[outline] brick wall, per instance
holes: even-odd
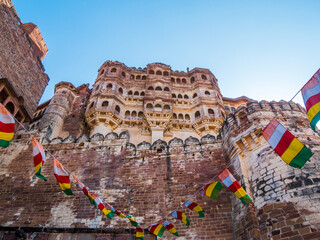
[[[168,146],[163,142],[136,147],[126,143],[128,138],[120,138],[112,139],[110,134],[101,141],[97,136],[89,140],[83,136],[73,140],[67,139],[63,142],[59,139],[54,139],[48,144],[44,145],[60,161],[89,187],[100,195],[103,200],[109,203],[126,214],[130,214],[144,227],[160,219],[175,209],[213,176],[219,172],[225,164],[220,141],[216,140],[201,144],[197,141],[189,143],[185,152],[183,144],[173,142]],[[60,189],[53,175],[52,159],[46,161],[42,173],[49,178],[47,182],[34,178],[31,142],[28,135],[21,135],[20,139],[14,141],[10,147],[1,151],[1,156],[0,173],[0,201],[1,205],[0,226],[7,227],[37,227],[52,228],[101,229],[110,228],[124,231],[131,228],[126,220],[115,217],[111,220],[104,218],[98,209],[93,209],[88,200],[73,181],[72,188],[75,196],[66,196]],[[197,218],[198,214],[187,209],[183,209],[192,222],[189,229],[182,222],[167,218],[174,224],[182,239],[232,239],[232,224],[231,217],[232,207],[230,199],[231,195],[227,189],[223,189],[218,200],[212,199],[198,195],[194,200],[203,207],[206,212],[206,218]],[[167,232],[164,239],[177,239]],[[44,139],[44,144],[49,141]],[[163,151],[159,152],[162,147]]]

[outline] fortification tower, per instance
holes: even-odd
[[[55,86],[55,93],[43,115],[43,116],[40,122],[39,128],[42,129],[48,127],[50,127],[51,134],[50,135],[51,138],[61,136],[61,132],[63,125],[65,119],[71,110],[72,104],[76,96],[77,92],[75,87],[70,83],[65,82],[61,82]]]
[[[208,69],[196,68],[187,72],[172,71],[170,66],[160,63],[154,63],[147,65],[147,68],[143,69],[130,68],[119,62],[115,62],[107,61],[101,66],[90,97],[88,107],[86,113],[86,120],[91,129],[91,136],[97,133],[105,134],[112,131],[119,133],[125,130],[129,129],[130,135],[137,139],[131,139],[135,144],[143,140],[149,142],[153,142],[159,139],[168,141],[176,136],[184,140],[190,136],[198,138],[198,139],[207,134],[219,135],[219,130],[225,118],[224,107],[221,94],[215,77]]]
[[[0,0],[0,47],[1,51],[0,58],[0,102],[21,122],[27,122],[31,121],[32,115],[36,108],[46,86],[49,80],[48,76],[44,72],[44,68],[41,62],[46,54],[48,49],[37,26],[32,23],[23,24],[17,14],[10,0]]]

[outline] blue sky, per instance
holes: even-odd
[[[223,96],[236,97],[243,95],[259,100],[289,100],[320,67],[320,18],[319,13],[320,1],[302,0],[235,1],[191,0],[162,1],[138,0],[134,1],[114,0],[76,1],[12,0],[23,23],[32,22],[37,24],[49,49],[48,53],[43,62],[50,81],[41,102],[45,101],[52,97],[55,84],[61,81],[68,81],[78,86],[84,83],[94,83],[99,67],[107,60],[117,60],[124,63],[128,66],[143,67],[152,62],[162,62],[171,66],[174,71],[197,67],[209,68],[217,77]],[[302,102],[299,95],[294,101]]]

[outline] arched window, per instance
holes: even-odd
[[[214,115],[214,110],[210,108],[209,110],[208,108],[208,114],[213,115]]]
[[[168,71],[164,71],[163,74],[165,76],[169,76],[169,72]]]
[[[100,74],[101,75],[104,73],[104,69],[103,68]]]
[[[205,95],[210,95],[210,92],[209,91],[205,91]]]
[[[109,104],[109,102],[108,101],[104,101],[102,104],[103,107],[107,107]]]
[[[194,93],[193,98],[196,98],[197,97],[197,93]]]
[[[134,79],[134,75],[132,73],[130,76],[130,79]]]
[[[118,113],[120,113],[120,107],[117,105],[116,104],[115,111]]]
[[[119,88],[118,92],[119,90],[119,93],[123,94],[123,89],[121,88]]]
[[[140,95],[141,96],[145,96],[145,92],[141,92]]]
[[[189,114],[186,114],[185,117],[186,120],[190,120],[190,118]]]
[[[136,117],[137,116],[137,112],[135,111],[134,110],[131,114],[131,117]]]
[[[172,98],[176,98],[176,94],[172,94]]]
[[[118,70],[116,68],[112,68],[111,71],[112,72],[116,72]]]
[[[195,114],[195,117],[196,119],[200,117],[200,112],[198,110]]]
[[[157,86],[155,90],[158,91],[162,91],[162,88],[158,86]]]
[[[183,120],[183,114],[180,113],[178,116],[178,119]]]
[[[171,78],[171,82],[174,83],[175,81],[175,80],[172,76]]]
[[[168,105],[164,105],[164,109],[169,110],[170,110],[170,106]]]
[[[142,80],[146,80],[146,76],[142,76]]]
[[[234,112],[235,112],[235,108],[233,107],[231,107],[231,111]]]
[[[195,81],[195,78],[193,77],[191,77],[190,81],[192,85]]]
[[[173,119],[177,119],[177,117],[176,113],[173,113]]]
[[[188,95],[185,94],[184,97],[184,99],[189,99]]]
[[[14,114],[15,108],[14,104],[12,102],[8,102],[5,107],[6,107],[8,111],[12,114]]]
[[[148,90],[154,90],[154,89],[151,85],[150,87],[149,85]]]
[[[94,102],[92,102],[89,107],[90,110],[94,105]]]
[[[152,75],[154,74],[154,70],[149,70],[149,74],[153,74]]]
[[[163,107],[159,104],[157,104],[156,103],[155,108],[161,108]]]
[[[126,77],[126,76],[125,72],[123,72],[121,73],[122,77]]]
[[[156,73],[156,75],[162,75],[162,72],[158,70]]]
[[[205,75],[201,75],[201,77],[203,80],[207,80],[207,77]]]
[[[139,96],[139,92],[137,91],[135,91],[134,94],[135,96]]]
[[[176,80],[177,84],[180,84],[181,82],[180,78],[177,78]]]
[[[125,117],[130,117],[130,111],[128,109],[125,113]]]
[[[228,111],[230,111],[230,108],[227,106],[225,106],[225,110]]]
[[[140,111],[138,114],[139,119],[140,118],[143,118],[143,112]]]
[[[132,95],[134,93],[130,90],[128,93],[128,95]]]
[[[109,89],[112,89],[112,84],[111,83],[107,85],[108,90]]]
[[[98,84],[97,87],[96,86],[95,91],[97,91],[98,90],[100,86]]]
[[[167,86],[166,88],[165,86],[164,91],[170,91],[170,90]]]
[[[137,75],[136,78],[137,80],[141,79],[141,75]]]
[[[150,103],[149,102],[146,106],[146,108],[151,109],[153,108],[153,105]]]
[[[181,99],[183,98],[181,94],[178,94],[178,98]]]
[[[185,78],[182,78],[182,83],[186,84],[187,82]]]

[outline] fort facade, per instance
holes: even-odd
[[[205,218],[198,218],[197,214],[185,208],[180,209],[191,219],[190,228],[168,216],[167,220],[173,223],[179,234],[178,238],[165,232],[163,239],[281,239],[285,240],[310,239],[320,239],[320,209],[319,136],[311,130],[304,108],[294,102],[256,101],[247,97],[231,98],[224,97],[220,91],[216,77],[209,69],[197,68],[183,72],[172,70],[170,66],[160,63],[150,63],[144,69],[129,67],[120,62],[106,61],[98,70],[96,81],[91,88],[88,83],[77,87],[67,81],[56,84],[54,95],[50,100],[37,106],[42,93],[49,80],[41,63],[47,49],[38,29],[34,24],[22,24],[9,0],[0,0],[1,34],[6,33],[6,39],[0,39],[0,45],[6,47],[1,57],[6,59],[0,62],[0,74],[6,95],[1,92],[1,101],[10,111],[10,101],[14,107],[11,111],[15,116],[19,113],[27,131],[17,128],[14,139],[8,148],[0,150],[0,239],[78,239],[117,240],[134,239],[134,229],[124,220],[115,216],[111,221],[103,216],[99,209],[94,209],[73,180],[70,185],[75,196],[66,196],[60,189],[53,175],[53,160],[48,154],[41,173],[49,178],[47,182],[34,177],[31,139],[30,134],[38,139],[44,147],[85,184],[107,202],[125,214],[130,214],[143,228],[161,219],[187,200],[196,201],[205,211]],[[280,122],[315,153],[301,170],[290,167],[279,158],[260,133],[273,117],[277,117]],[[246,206],[224,186],[218,199],[214,200],[198,194],[192,199],[188,199],[222,169],[229,163],[231,172],[254,201]],[[16,61],[11,49],[19,49],[25,53]],[[40,87],[34,90],[27,88],[34,81],[38,81]],[[145,231],[145,239],[156,239],[153,235]],[[19,33],[23,34],[18,38],[13,37]],[[13,67],[7,66],[8,61]]]

